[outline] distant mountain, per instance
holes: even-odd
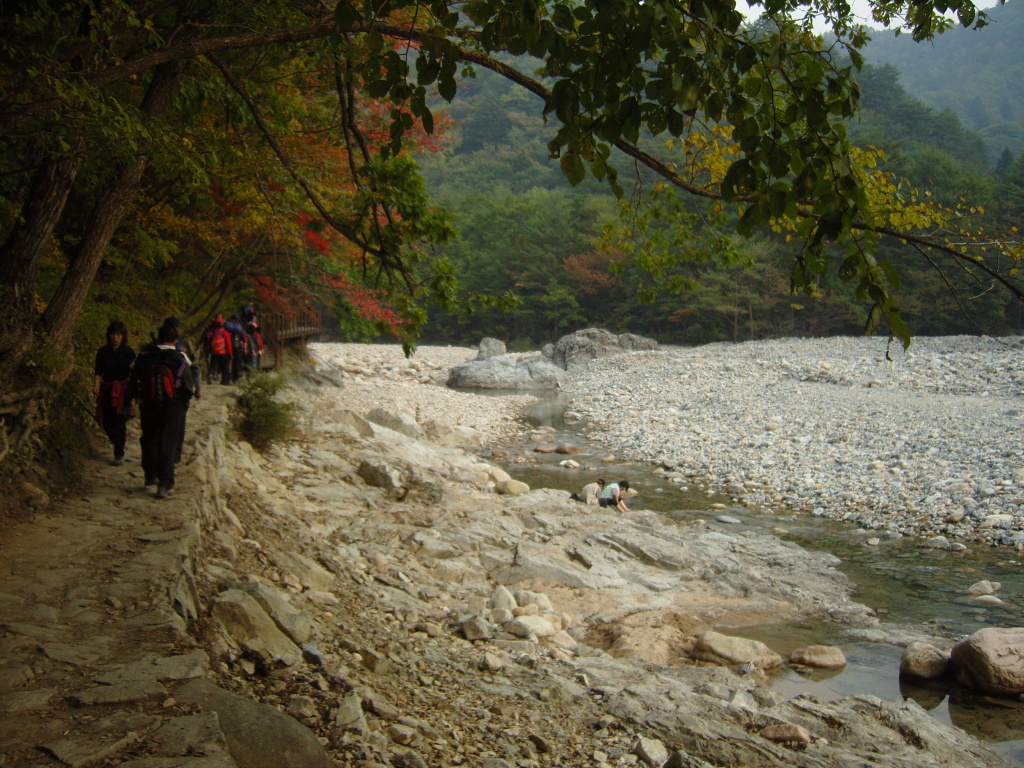
[[[960,117],[966,128],[977,132],[985,142],[993,163],[1007,147],[1015,156],[1024,150],[1024,43],[1024,0],[1008,0],[1005,4],[988,9],[990,24],[979,31],[956,27],[929,43],[916,43],[907,35],[896,36],[891,30],[876,31],[864,52],[867,63],[892,64],[900,72],[900,80],[910,95],[937,109],[950,108]]]

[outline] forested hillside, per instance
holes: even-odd
[[[431,194],[453,211],[460,236],[438,250],[452,259],[471,290],[483,293],[513,293],[521,302],[509,310],[485,307],[472,314],[434,308],[425,332],[428,340],[473,342],[483,335],[499,336],[518,348],[535,348],[565,332],[592,325],[651,335],[665,342],[690,343],[787,335],[852,334],[863,331],[863,316],[836,274],[824,277],[813,295],[790,296],[788,276],[798,249],[783,236],[766,230],[750,240],[714,235],[708,227],[674,245],[683,261],[653,283],[661,289],[644,303],[640,296],[652,281],[636,268],[615,275],[609,267],[621,258],[614,237],[601,234],[620,228],[618,203],[605,187],[591,180],[571,188],[547,154],[543,127],[529,96],[519,93],[499,77],[485,73],[470,82],[448,111],[454,122],[448,149],[421,161]],[[862,112],[847,125],[853,143],[883,150],[878,166],[952,207],[964,200],[983,210],[994,228],[1020,219],[1024,197],[1024,155],[994,171],[985,144],[951,109],[937,110],[907,92],[894,65],[865,66],[858,77],[862,90]],[[901,272],[904,316],[918,334],[1005,333],[1024,329],[1018,303],[983,280],[948,284],[944,276],[909,247],[890,243],[882,252]],[[710,254],[723,237],[735,254],[723,264]],[[671,276],[683,280],[682,293],[665,290]],[[690,208],[708,217],[711,206],[697,204]],[[630,161],[620,154],[615,162],[626,168]],[[719,222],[727,232],[735,223]],[[519,66],[539,67],[535,60]]]
[[[916,43],[907,35],[896,36],[892,31],[875,31],[863,52],[869,63],[894,64],[907,91],[926,104],[939,109],[949,108],[959,115],[966,127],[977,132],[983,139],[994,162],[1007,147],[1015,157],[1024,150],[1024,1],[1009,0],[987,10],[991,22],[980,31],[955,27],[925,44]]]

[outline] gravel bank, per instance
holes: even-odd
[[[575,374],[566,388],[576,396],[572,408],[589,421],[593,440],[627,457],[655,462],[679,485],[695,478],[728,492],[747,506],[797,510],[855,522],[884,536],[920,535],[931,546],[962,550],[965,541],[1024,547],[1024,339],[998,339],[962,337],[916,338],[906,354],[896,345],[887,361],[884,338],[787,339],[634,353],[605,360]]]
[[[379,406],[408,411],[422,423],[431,421],[474,429],[485,444],[500,441],[522,432],[523,425],[515,421],[535,398],[523,395],[487,395],[448,389],[446,383],[451,366],[476,358],[476,349],[462,347],[420,346],[412,358],[405,358],[400,345],[333,343],[309,344],[309,352],[319,371],[337,379],[343,388],[334,391],[321,389],[325,409],[344,408],[362,415]]]

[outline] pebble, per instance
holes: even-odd
[[[597,423],[611,410],[623,414],[615,430],[593,430],[589,436],[605,451],[636,460],[645,460],[684,477],[687,483],[738,496],[747,507],[800,511],[849,521],[886,536],[911,535],[933,539],[933,546],[962,551],[963,542],[978,541],[1024,549],[1024,465],[1024,338],[1004,337],[915,337],[909,350],[889,346],[879,337],[772,340],[685,348],[669,347],[619,356],[615,367],[593,366],[574,373],[564,388],[574,395],[573,408],[583,418]],[[620,389],[623,380],[630,381],[626,394]]]

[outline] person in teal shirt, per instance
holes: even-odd
[[[614,506],[619,512],[629,512],[628,508],[622,499],[621,493],[630,489],[629,481],[624,480],[618,481],[620,482],[607,484],[598,496],[598,502],[601,507],[607,507]]]

